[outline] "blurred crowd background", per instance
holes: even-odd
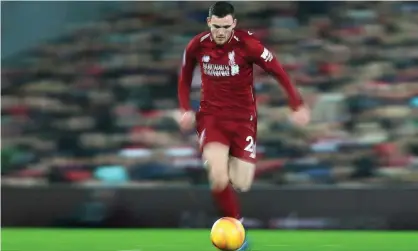
[[[39,9],[11,3],[2,4],[2,14],[15,17],[2,20],[1,139],[2,184],[22,184],[69,183],[83,185],[111,185],[207,184],[206,173],[202,166],[194,133],[181,134],[176,123],[177,109],[177,79],[183,50],[190,39],[207,28],[205,24],[208,8],[212,2],[194,2],[118,2],[118,7],[96,8],[95,3],[66,3],[69,21],[60,26],[48,27],[55,21],[42,14],[42,7],[49,16],[53,13],[62,18],[61,9],[49,11],[46,2]],[[255,87],[257,91],[259,117],[257,151],[259,157],[256,186],[333,184],[338,186],[393,185],[418,182],[418,4],[405,2],[262,2],[236,2],[239,28],[250,30],[275,52],[295,83],[301,90],[313,113],[313,122],[305,128],[296,128],[287,121],[286,96],[272,78],[256,67]],[[39,16],[51,33],[48,39],[32,42],[36,34],[48,34],[48,30],[13,28],[23,24],[16,21],[25,8],[32,8],[31,16],[24,15],[26,27]],[[197,69],[193,82],[193,107],[198,109],[200,77]],[[31,41],[18,50],[13,47]]]

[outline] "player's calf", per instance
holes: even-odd
[[[230,180],[234,187],[236,189],[243,192],[249,191],[252,185],[255,171],[255,164],[241,160],[235,157],[230,157],[229,164],[229,174]]]

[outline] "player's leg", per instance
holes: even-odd
[[[229,174],[230,180],[234,188],[239,191],[244,192],[250,190],[252,184],[255,171],[255,164],[246,160],[243,160],[236,157],[230,156],[229,163]],[[246,235],[243,245],[236,251],[247,251],[251,249],[247,236]],[[244,218],[240,218],[240,220],[244,225]]]
[[[230,155],[229,164],[229,174],[230,180],[234,187],[238,190],[244,192],[248,191],[251,187],[253,180],[255,172],[256,154],[256,122],[250,121],[249,122],[237,124],[235,128],[235,134],[232,142],[231,143]]]
[[[231,156],[229,160],[229,177],[232,184],[235,189],[241,192],[245,192],[249,191],[253,182],[253,180],[255,172],[255,165],[254,163]]]
[[[198,120],[198,129],[203,156],[206,165],[208,170],[209,179],[211,186],[212,196],[223,217],[232,217],[239,218],[240,214],[238,200],[234,190],[230,184],[228,171],[229,149],[230,141],[227,134],[222,129],[222,124],[216,121],[216,119],[211,117],[206,117]]]
[[[237,190],[245,192],[249,190],[253,182],[254,175],[255,171],[256,153],[256,132],[257,126],[256,122],[250,121],[247,123],[240,123],[235,125],[235,132],[233,141],[231,142],[229,166],[229,174],[230,180],[233,185]],[[251,249],[247,238],[246,236],[244,243],[237,251],[247,251]],[[242,218],[241,221],[244,223]]]
[[[203,158],[207,161],[209,178],[211,184],[212,196],[223,217],[233,217],[239,219],[240,215],[239,205],[237,196],[234,190],[229,181],[228,167],[228,163],[229,147],[221,143],[216,142],[212,142],[205,145],[203,149]]]

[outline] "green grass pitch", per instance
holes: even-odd
[[[209,230],[159,230],[155,229],[121,230],[95,230],[33,229],[22,229],[2,228],[1,251],[212,251],[216,251],[209,239]],[[253,230],[249,232],[254,251],[418,251],[418,232],[386,232],[342,231],[268,231]]]

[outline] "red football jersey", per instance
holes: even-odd
[[[253,82],[254,78],[253,73],[253,65],[256,64],[274,76],[280,83],[288,94],[290,106],[293,110],[303,103],[299,94],[295,87],[291,84],[287,75],[275,57],[268,49],[264,47],[260,41],[253,36],[251,32],[239,30],[234,30],[228,42],[222,45],[217,45],[212,39],[210,32],[204,32],[194,37],[187,46],[183,58],[183,63],[178,87],[180,107],[183,110],[190,110],[190,87],[194,68],[199,64],[202,82],[201,99],[199,112],[223,117],[251,119],[256,117],[256,105]]]

